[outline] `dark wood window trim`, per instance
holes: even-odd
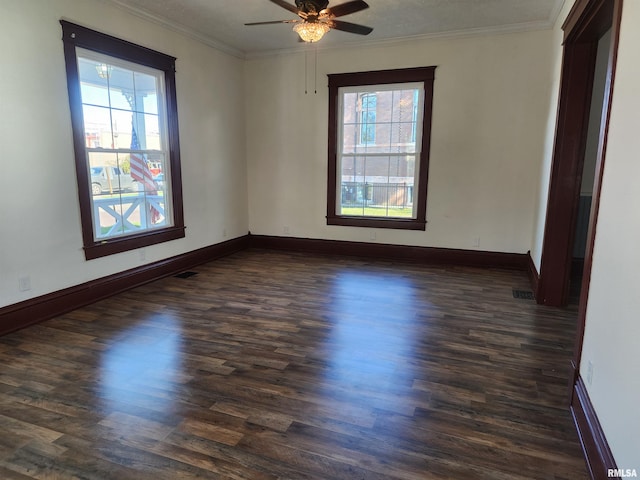
[[[70,108],[72,125],[83,240],[86,260],[92,259],[181,238],[185,236],[182,196],[175,73],[175,58],[164,54],[96,31],[65,21],[61,20]],[[149,230],[124,237],[95,241],[93,231],[90,183],[86,160],[83,114],[76,51],[76,46],[159,70],[164,72],[170,169],[171,175],[171,195],[173,218],[173,226]]]
[[[333,225],[416,230],[426,230],[426,208],[429,158],[431,131],[434,74],[436,66],[364,72],[335,74],[329,74],[328,162],[327,217],[327,225]],[[415,219],[407,219],[345,216],[336,214],[337,210],[337,161],[338,117],[339,88],[343,87],[403,83],[422,82],[424,86],[424,100],[423,127],[421,153],[419,160],[419,173],[417,181],[417,210]]]

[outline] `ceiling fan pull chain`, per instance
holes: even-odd
[[[308,85],[308,49],[305,49],[305,95],[309,94],[308,93],[307,87]]]
[[[318,75],[317,71],[318,59],[318,49],[317,45],[318,44],[314,45],[314,94],[317,94],[317,79]]]

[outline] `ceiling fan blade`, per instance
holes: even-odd
[[[343,31],[355,34],[363,35],[367,35],[373,31],[373,28],[367,26],[336,20],[332,20],[330,23],[332,28]]]
[[[301,20],[282,20],[280,21],[270,21],[260,22],[246,23],[243,25],[247,26],[264,25],[272,24],[291,23],[297,23]]]
[[[276,4],[285,9],[296,14],[297,15],[299,11],[297,7],[283,0],[270,0],[271,2]]]
[[[327,13],[328,13],[334,17],[339,17],[360,11],[369,8],[369,5],[365,1],[359,0],[353,0],[327,9]]]

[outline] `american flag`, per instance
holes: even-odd
[[[155,182],[153,181],[152,174],[147,164],[145,155],[138,152],[131,152],[130,159],[131,177],[143,185],[145,193],[149,195],[157,195],[157,187]],[[140,150],[140,146],[137,134],[134,126],[132,123],[132,129],[131,150]],[[159,220],[161,215],[159,211],[150,205],[151,223],[156,224]]]

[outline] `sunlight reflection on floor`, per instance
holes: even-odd
[[[183,362],[181,350],[182,339],[179,321],[172,317],[164,315],[159,327],[158,318],[154,318],[154,323],[137,323],[121,333],[102,355],[101,368],[100,394],[109,408],[116,410],[132,404],[161,410],[172,404],[170,392],[174,391],[184,375],[182,366]],[[143,391],[148,391],[148,396],[140,394],[140,386],[144,386]]]
[[[329,341],[334,353],[330,359],[331,369],[337,380],[347,385],[375,382],[379,388],[383,382],[396,382],[406,359],[410,358],[415,346],[414,329],[410,328],[416,321],[416,314],[418,307],[415,300],[416,290],[411,280],[402,276],[388,275],[370,275],[363,273],[343,273],[336,277],[332,295],[337,300],[332,307],[334,324]]]

